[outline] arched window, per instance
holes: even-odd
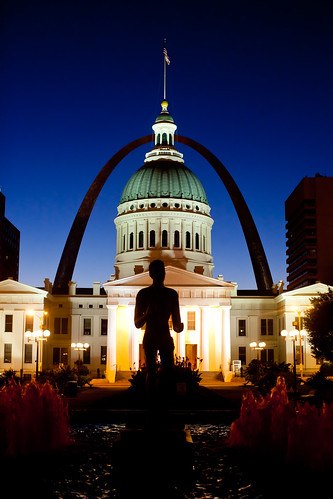
[[[203,236],[203,251],[206,252],[206,238],[207,237]]]
[[[149,236],[149,246],[151,247],[155,247],[155,231],[153,230],[151,230]]]
[[[161,144],[160,143],[160,134],[158,134],[157,137],[157,145]]]
[[[130,234],[129,249],[133,249],[134,239],[134,235],[132,231]]]
[[[180,246],[180,234],[178,230],[177,229],[174,233],[174,247],[179,248]]]
[[[126,237],[124,233],[123,238],[123,251],[125,251],[126,247]]]
[[[168,134],[164,133],[162,135],[162,145],[167,145],[167,135]]]
[[[172,134],[169,134],[169,145],[173,145],[172,140]]]
[[[199,250],[199,235],[197,232],[195,235],[195,249],[198,250]]]
[[[168,245],[168,234],[167,230],[163,230],[162,233],[162,247],[167,247]]]
[[[143,248],[144,244],[143,245],[144,235],[143,231],[140,231],[139,234],[138,242],[138,246],[139,248]]]
[[[191,235],[189,231],[187,231],[186,234],[186,249],[190,249],[191,247]]]

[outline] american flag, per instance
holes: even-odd
[[[165,49],[164,47],[163,52],[165,59],[165,60],[169,66],[170,64],[170,60],[168,56],[166,48]]]

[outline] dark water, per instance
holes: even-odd
[[[248,457],[230,450],[225,444],[231,426],[221,424],[187,425],[191,432],[194,453],[193,462],[193,474],[188,482],[180,484],[172,484],[169,488],[164,484],[155,484],[149,491],[138,478],[134,479],[133,472],[142,462],[142,449],[138,448],[126,456],[126,482],[132,483],[134,492],[129,494],[120,489],[116,482],[114,460],[112,452],[113,445],[125,425],[119,424],[87,424],[72,426],[73,445],[63,453],[49,458],[24,460],[10,467],[11,476],[6,477],[11,486],[12,497],[19,498],[24,497],[70,499],[138,498],[171,499],[235,499],[283,498],[300,497],[318,497],[317,480],[312,491],[308,474],[301,475],[294,469],[288,475],[282,464]],[[159,442],[156,442],[156,457],[159,453]]]
[[[115,485],[112,458],[110,454],[110,448],[124,425],[97,425],[78,425],[72,427],[72,434],[77,444],[73,447],[71,459],[60,462],[54,477],[48,480],[48,487],[52,489],[52,497],[59,498],[76,498],[95,499],[124,497]],[[264,497],[253,479],[249,477],[244,467],[238,465],[225,449],[225,441],[229,434],[230,427],[226,425],[192,425],[187,427],[191,431],[194,451],[194,471],[191,481],[186,486],[176,487],[166,493],[158,490],[148,497],[158,497],[201,498],[255,498]],[[140,457],[140,448],[132,455],[128,455],[128,480],[131,480],[131,468],[135,467],[137,461]]]

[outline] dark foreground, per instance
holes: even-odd
[[[246,498],[250,499],[265,498],[319,497],[330,489],[330,479],[326,474],[305,472],[296,468],[291,469],[271,456],[251,456],[229,448],[227,442],[231,422],[238,417],[243,393],[249,389],[240,383],[238,385],[201,387],[199,393],[186,396],[178,395],[166,413],[172,427],[185,428],[193,441],[190,454],[179,454],[179,447],[162,438],[163,434],[155,420],[156,430],[147,448],[147,441],[138,439],[124,454],[119,469],[119,455],[116,451],[120,436],[125,428],[141,429],[151,414],[143,400],[139,400],[128,390],[128,386],[95,386],[82,390],[76,397],[68,398],[72,442],[66,450],[57,454],[28,456],[13,460],[8,458],[0,463],[3,478],[10,487],[10,497],[102,499],[107,498],[150,498],[161,499]],[[178,473],[173,466],[168,467],[168,463],[177,463]]]

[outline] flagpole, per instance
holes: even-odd
[[[166,58],[164,53],[163,52],[164,66],[164,100],[166,100]],[[166,38],[164,38],[164,48],[166,51]]]

